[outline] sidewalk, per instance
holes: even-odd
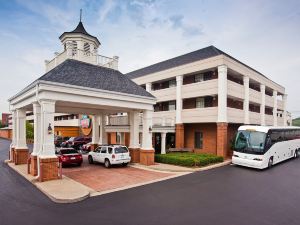
[[[84,200],[90,196],[90,192],[91,193],[95,191],[65,176],[61,179],[57,180],[42,182],[37,182],[35,178],[27,173],[27,165],[14,165],[14,163],[7,162],[7,165],[17,172],[34,185],[42,192],[46,195],[53,201],[57,203],[72,203]]]
[[[196,168],[192,168],[174,165],[168,164],[159,163],[155,163],[155,165],[147,166],[142,165],[138,163],[130,164],[131,167],[133,167],[148,170],[165,172],[184,173],[195,172],[199,171],[203,171],[216,168],[223,166],[228,165],[231,163],[231,159],[228,159],[224,161],[224,162],[206,166],[204,167]]]

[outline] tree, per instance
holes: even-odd
[[[2,124],[2,120],[0,120],[0,128],[3,128],[5,126],[3,125]]]
[[[26,122],[26,138],[29,139],[33,139],[34,137],[34,128],[32,124],[27,121]]]

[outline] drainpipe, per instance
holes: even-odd
[[[40,104],[40,101],[38,97],[39,91],[39,83],[37,83],[36,88],[36,99],[39,104]],[[37,157],[37,164],[38,172],[37,177],[40,177],[40,162],[39,157]],[[42,150],[42,149],[40,149],[37,154],[37,156],[39,156],[41,154]],[[41,144],[42,143],[44,142],[43,137],[44,139],[44,135],[40,135],[42,136]],[[43,131],[43,124],[41,120],[41,128],[42,128],[41,130]],[[40,147],[42,148],[42,146]]]

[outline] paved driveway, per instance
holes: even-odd
[[[209,224],[240,225],[300,225],[300,159],[288,161],[269,170],[259,171],[232,166],[227,166],[203,172],[198,172],[188,175],[152,184],[91,198],[79,203],[62,205],[53,203],[28,182],[18,175],[2,162],[7,156],[7,150],[9,142],[0,139],[0,225],[12,225],[19,224],[23,225],[34,224],[52,225],[57,224],[87,225],[91,224],[142,225],[159,225],[198,224],[205,225]]]
[[[128,186],[136,185],[142,183],[149,182],[174,175],[174,174],[143,170],[131,167],[114,166],[108,169],[103,166],[103,164],[88,164],[87,155],[83,155],[83,163],[81,167],[69,167],[63,168],[63,174],[78,182],[79,182],[93,189],[98,192],[106,191],[123,187]]]

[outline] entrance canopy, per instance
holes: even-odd
[[[152,110],[155,103],[155,97],[121,73],[119,71],[78,61],[72,59],[68,59],[38,79],[16,95],[9,99],[11,110],[23,108],[29,111],[33,111],[32,103],[43,99],[48,100],[55,101],[55,111],[63,113],[91,113],[97,110],[105,110],[109,112],[125,112],[129,110]]]
[[[152,116],[153,106],[156,102],[155,97],[139,86],[117,70],[90,64],[72,59],[68,59],[56,67],[48,72],[28,86],[16,95],[9,99],[10,108],[12,112],[13,128],[12,149],[17,152],[22,150],[27,149],[25,124],[26,122],[26,111],[33,111],[34,117],[34,146],[32,155],[41,159],[55,158],[54,137],[54,113],[86,114],[93,115],[93,126],[101,129],[93,129],[93,140],[94,144],[105,144],[107,141],[104,129],[106,115],[113,114],[120,112],[128,112],[130,119],[130,148],[140,148],[139,143],[139,113],[143,113],[142,150],[153,150],[152,145]]]

